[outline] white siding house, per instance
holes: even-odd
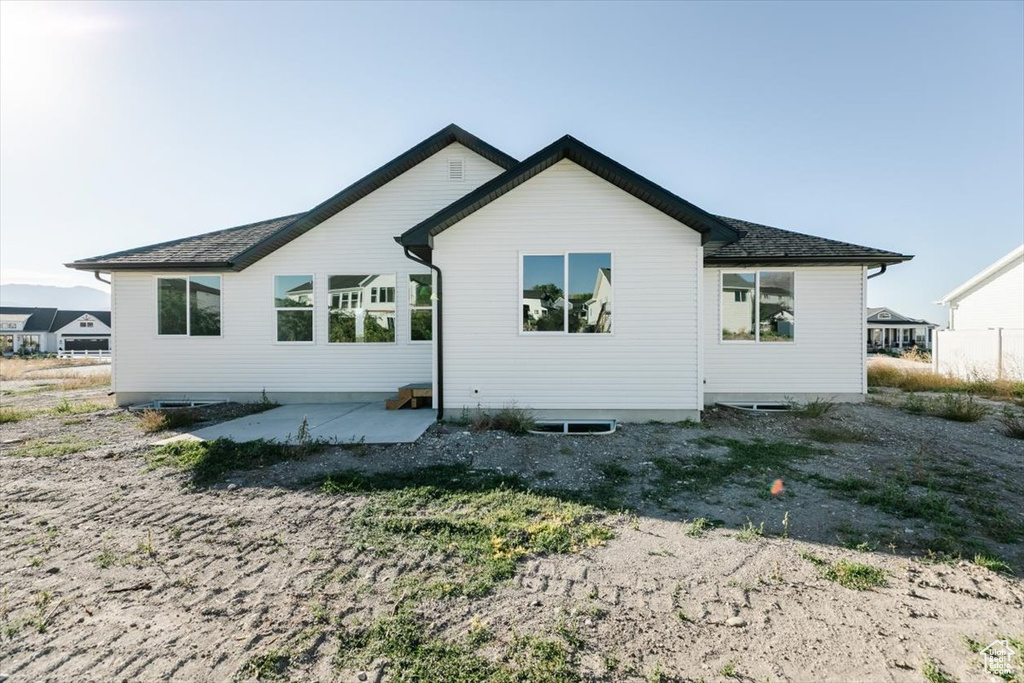
[[[114,387],[119,405],[161,398],[255,399],[263,392],[278,402],[379,400],[410,383],[430,382],[439,418],[479,407],[490,409],[514,404],[552,418],[597,417],[631,420],[695,418],[708,401],[825,397],[858,401],[865,393],[864,277],[868,268],[899,263],[907,256],[710,214],[566,135],[521,163],[455,126],[449,126],[306,213],[77,261],[69,267],[111,273],[115,328]]]
[[[844,266],[839,267],[800,267],[788,269],[794,273],[793,338],[791,342],[761,342],[725,339],[722,330],[726,328],[725,315],[737,316],[734,299],[728,287],[720,291],[729,296],[719,297],[719,283],[738,270],[711,268],[704,269],[704,342],[706,402],[777,399],[781,396],[802,400],[819,396],[858,401],[866,392],[866,378],[863,310],[865,297],[864,267]]]
[[[433,262],[444,273],[446,378],[444,395],[450,410],[465,407],[499,408],[512,403],[543,413],[572,417],[582,411],[627,419],[641,414],[647,420],[671,411],[698,411],[702,404],[697,361],[698,297],[702,252],[699,234],[570,161],[562,160],[435,237]],[[519,297],[522,255],[560,255],[570,253],[611,253],[613,318],[609,334],[523,332]]]
[[[1024,380],[1024,245],[1021,245],[953,290],[936,303],[949,306],[949,329],[937,333],[933,361],[936,371],[963,376],[1005,377]]]
[[[456,142],[242,271],[221,273],[221,335],[208,337],[158,335],[157,325],[157,278],[169,274],[162,271],[113,271],[112,292],[117,320],[132,322],[118,326],[114,349],[114,389],[119,404],[129,404],[159,396],[251,400],[265,391],[280,402],[311,402],[385,398],[403,384],[431,381],[431,345],[409,339],[409,307],[403,298],[395,313],[395,341],[391,343],[330,343],[328,337],[329,277],[385,273],[393,282],[408,283],[409,275],[430,270],[405,258],[393,237],[498,174],[501,168]],[[313,341],[283,342],[277,341],[273,286],[274,276],[312,276]],[[454,181],[448,179],[448,159],[459,159],[463,164],[463,179]]]
[[[80,355],[109,355],[111,332],[111,315],[109,311],[60,310],[55,308],[0,307],[0,353]]]

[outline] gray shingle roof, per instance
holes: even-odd
[[[705,256],[705,265],[741,265],[745,264],[776,265],[851,263],[874,265],[891,264],[909,260],[912,256],[800,233],[723,216],[717,216],[740,233],[739,239],[723,246]]]
[[[30,315],[26,321],[23,329],[18,331],[27,333],[54,332],[84,315],[89,315],[109,326],[111,322],[111,311],[79,310],[59,310],[55,308],[7,307],[0,307],[0,314],[21,315]]]
[[[51,331],[53,321],[57,312],[57,308],[35,308],[31,316],[26,320],[22,332],[47,332]]]
[[[916,319],[906,316],[885,307],[879,307],[875,308],[868,308],[866,318],[867,323],[873,325],[889,325],[912,324],[922,326],[938,327],[938,325],[923,319]],[[891,316],[887,318],[879,318],[878,315],[886,311]]]
[[[86,269],[102,266],[108,269],[120,269],[229,268],[233,259],[243,252],[281,230],[304,214],[300,213],[175,240],[75,261],[70,267]]]
[[[76,261],[67,266],[84,270],[242,270],[452,143],[457,141],[508,170],[460,199],[395,239],[429,261],[429,245],[434,235],[562,158],[568,158],[702,233],[707,265],[823,265],[839,263],[874,265],[894,264],[913,258],[898,253],[851,244],[711,214],[660,187],[567,135],[516,166],[514,159],[452,124],[307,212]]]
[[[84,315],[88,315],[103,323],[109,327],[111,323],[111,311],[66,310],[58,310],[51,326],[50,331],[55,331],[78,319]]]

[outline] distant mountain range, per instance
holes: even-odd
[[[83,286],[66,287],[23,284],[1,284],[0,289],[0,305],[5,306],[32,307],[49,307],[67,310],[110,310],[110,294],[95,288]]]

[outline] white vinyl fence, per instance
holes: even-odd
[[[933,353],[933,367],[936,372],[967,378],[1001,378],[1024,380],[1024,329],[998,329],[953,331],[945,330],[937,331]]]
[[[57,353],[59,358],[96,357],[112,357],[112,352],[108,349],[101,350],[62,350]]]

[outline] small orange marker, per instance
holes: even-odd
[[[770,492],[772,496],[777,496],[783,493],[784,489],[783,482],[781,478],[775,480],[771,487]]]

